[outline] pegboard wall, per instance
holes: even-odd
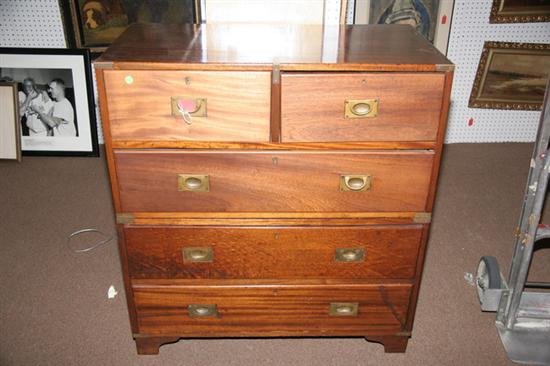
[[[446,138],[446,143],[465,142],[532,142],[535,138],[541,112],[535,111],[521,111],[468,108],[468,101],[483,47],[484,41],[500,41],[534,43],[550,43],[550,23],[529,23],[489,24],[489,16],[493,0],[455,0],[454,10],[447,56],[456,66],[451,97],[451,105],[448,128]]]
[[[525,142],[534,141],[540,114],[535,111],[520,111],[477,109],[468,108],[468,101],[484,41],[488,40],[497,41],[540,43],[550,43],[550,23],[489,24],[489,16],[492,0],[455,0],[455,4],[448,50],[448,58],[456,64],[446,143],[469,142]],[[0,47],[11,47],[64,48],[65,42],[62,23],[57,0],[0,0]],[[340,0],[327,0],[325,7],[325,22],[334,24],[339,18],[339,8]],[[355,0],[348,0],[347,23],[352,23]],[[98,119],[98,128],[99,142],[103,144],[103,137],[99,120],[99,114],[96,108]]]
[[[0,47],[46,48],[66,48],[66,44],[64,36],[64,29],[58,2],[57,0],[0,0]],[[92,69],[95,110],[96,110],[98,139],[100,144],[104,142],[99,111],[97,103],[98,98],[95,74]]]

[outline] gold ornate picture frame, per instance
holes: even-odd
[[[493,0],[490,16],[490,23],[519,23],[542,22],[550,22],[550,1],[546,0]]]
[[[506,109],[519,110],[540,110],[542,105],[550,68],[550,44],[542,44],[499,42],[485,42],[470,96],[469,103],[470,108]]]

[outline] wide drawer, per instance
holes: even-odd
[[[269,141],[270,121],[270,72],[193,71],[107,70],[104,73],[110,129],[113,140],[188,140],[211,141]],[[185,119],[179,110],[189,112]]]
[[[445,75],[441,73],[286,73],[281,76],[281,141],[286,142],[347,141],[436,141],[442,101]]]
[[[208,212],[303,212],[424,211],[429,188],[434,153],[429,151],[405,152],[375,152],[369,151],[347,152],[213,152],[190,152],[171,150],[155,151],[117,150],[115,155],[116,166],[122,212],[164,212],[185,211]]]
[[[124,232],[128,256],[128,270],[131,278],[139,278],[256,279],[283,278],[291,279],[318,278],[364,279],[379,278],[410,278],[414,277],[422,225],[389,226],[345,227],[261,227],[257,228],[223,227],[125,227]]]
[[[402,330],[406,322],[411,286],[404,284],[327,284],[312,285],[296,284],[276,285],[257,285],[251,284],[235,285],[222,283],[202,285],[169,285],[159,286],[134,284],[133,290],[137,316],[138,332],[146,334],[164,334],[206,337],[212,336],[343,335],[349,336],[354,335],[363,336],[369,332],[391,332],[396,333]]]

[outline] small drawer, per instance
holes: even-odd
[[[134,281],[133,291],[137,315],[138,332],[152,335],[165,334],[202,337],[215,336],[279,336],[308,335],[313,336],[330,335],[363,336],[369,332],[397,332],[402,331],[406,322],[411,286],[403,284],[299,284],[237,284],[219,282],[215,284],[199,285],[175,283],[171,285],[154,286],[150,283],[144,284]]]
[[[270,121],[270,72],[195,71],[107,70],[104,72],[109,122],[112,140],[137,140],[160,141],[180,140],[187,141],[217,141],[256,142],[269,141]]]
[[[115,157],[122,212],[334,212],[353,212],[424,211],[429,188],[434,153],[429,151],[417,152],[372,152],[368,151],[346,152],[339,151],[309,152],[225,152],[221,151],[193,152],[170,150],[140,151],[134,150],[116,150]]]
[[[439,73],[387,73],[283,73],[281,81],[281,141],[286,142],[367,141],[436,141],[443,94],[445,74]]]
[[[271,278],[292,279],[382,279],[386,278],[405,279],[414,277],[418,252],[421,239],[421,225],[393,225],[389,226],[341,227],[254,227],[143,227],[133,226],[124,228],[128,259],[128,269],[131,279],[169,279],[173,278],[190,279],[267,279]]]

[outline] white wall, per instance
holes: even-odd
[[[484,40],[519,42],[550,43],[550,23],[506,24],[489,24],[489,14],[492,0],[456,0],[448,52],[448,58],[456,64],[455,76],[452,94],[452,102],[446,139],[447,143],[468,142],[499,142],[514,141],[523,142],[534,141],[540,113],[531,111],[514,111],[467,108],[470,92]],[[65,47],[62,22],[60,16],[57,0],[0,0],[0,47],[34,47],[61,48]],[[338,0],[330,0],[330,8],[337,8]],[[332,20],[338,19],[338,11],[331,11]],[[100,127],[98,129],[101,144],[103,139]],[[470,127],[468,121],[471,117],[475,121]]]

